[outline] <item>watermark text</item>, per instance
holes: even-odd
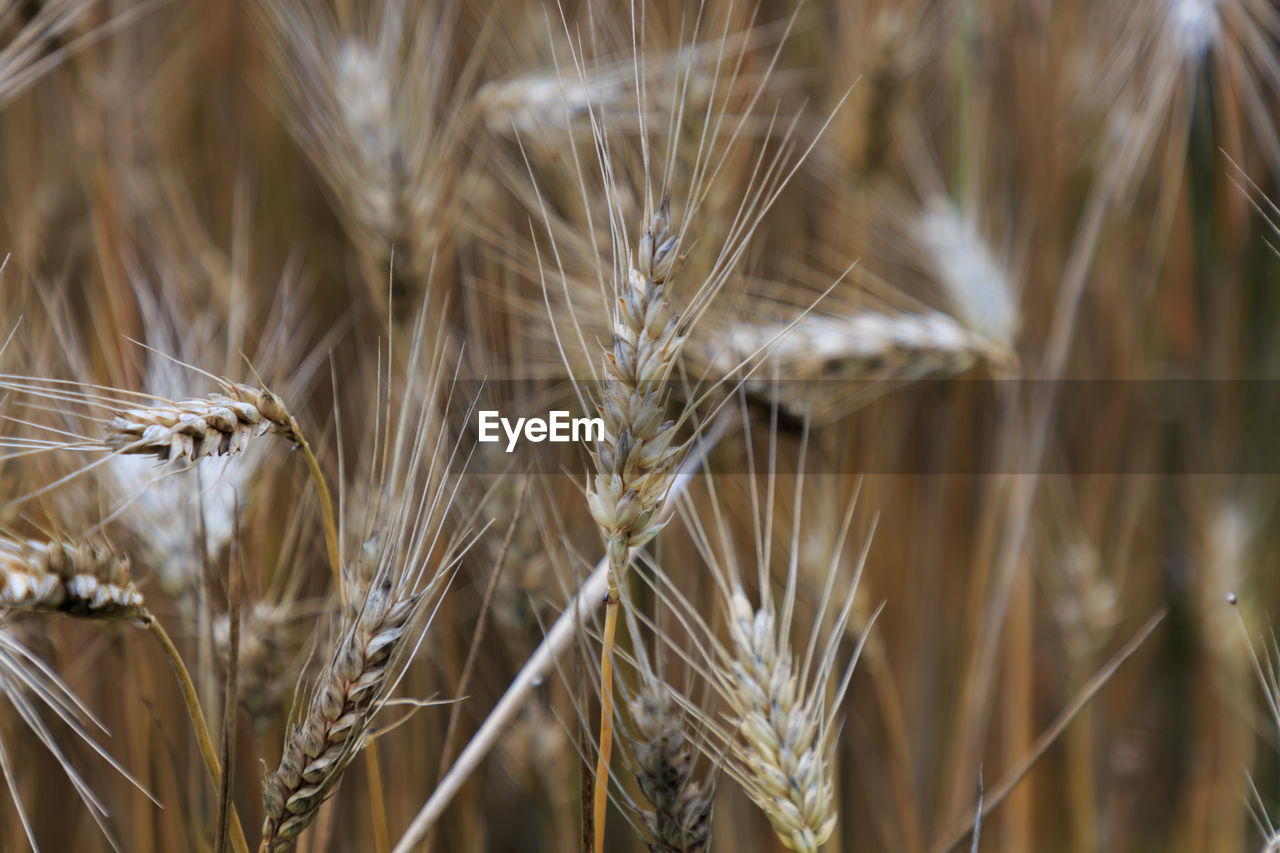
[[[538,417],[514,419],[503,417],[496,410],[480,410],[478,414],[478,438],[480,442],[492,443],[502,441],[499,429],[506,439],[506,452],[510,453],[522,439],[534,443],[546,441],[558,443],[569,442],[592,442],[602,440],[605,432],[603,418],[573,418],[568,410],[552,410],[545,419]]]

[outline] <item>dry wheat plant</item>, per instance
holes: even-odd
[[[1254,0],[0,0],[0,851],[646,851],[972,851],[1280,851],[1280,431],[1280,5]]]

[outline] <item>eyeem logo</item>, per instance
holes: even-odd
[[[571,418],[569,411],[557,410],[551,411],[548,418],[518,418],[514,420],[500,416],[499,412],[491,410],[478,411],[478,433],[480,442],[497,442],[501,440],[498,430],[500,426],[507,439],[506,452],[511,453],[523,435],[524,440],[535,443],[546,441],[557,442],[601,441],[604,437],[604,423],[602,418]]]

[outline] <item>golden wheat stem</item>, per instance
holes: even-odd
[[[603,853],[608,797],[609,771],[612,743],[613,693],[613,651],[615,642],[619,597],[617,585],[617,573],[611,565],[608,576],[609,587],[605,603],[606,611],[601,656],[601,716],[598,755],[593,793],[593,833],[595,853]]]
[[[181,688],[185,705],[195,733],[198,745],[215,791],[220,788],[222,771],[192,679],[176,647],[158,620],[152,616],[146,620],[146,627],[161,647]],[[235,805],[230,804],[231,841],[236,853],[250,853]]]
[[[389,831],[380,764],[376,740],[370,740],[365,747],[364,752],[367,773],[369,781],[369,794],[374,842],[374,850],[378,853],[386,853],[390,850]]]
[[[298,425],[296,419],[291,417],[290,424],[295,439],[301,451],[318,494],[326,543],[327,554],[336,589],[341,592],[341,573],[336,520],[331,495],[323,472],[309,444]]]

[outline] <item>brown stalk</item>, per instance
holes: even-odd
[[[1072,700],[1036,740],[1027,754],[1009,769],[985,799],[985,805],[976,816],[951,827],[931,849],[932,853],[945,853],[961,843],[978,822],[995,810],[1034,766],[1065,729],[1094,698],[1116,672],[1142,645],[1164,618],[1168,611],[1161,610],[1151,617],[1129,642],[1124,646],[1076,693]]]

